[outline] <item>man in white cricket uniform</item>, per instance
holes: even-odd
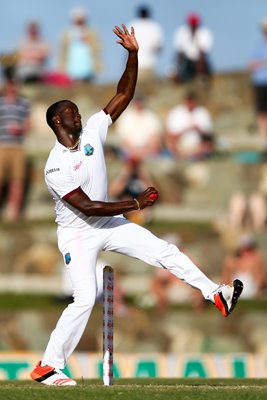
[[[57,141],[49,156],[45,169],[45,180],[56,204],[56,220],[58,224],[58,244],[72,283],[74,301],[65,309],[52,333],[43,357],[31,374],[32,379],[48,385],[76,385],[75,381],[68,377],[61,371],[65,366],[69,357],[75,349],[85,329],[96,299],[97,289],[96,264],[98,255],[101,250],[114,251],[141,259],[151,265],[167,269],[180,279],[201,290],[205,298],[213,301],[225,317],[233,310],[242,289],[242,283],[236,279],[233,286],[224,285],[220,286],[207,278],[177,247],[158,238],[142,227],[130,222],[121,215],[124,213],[154,205],[158,195],[156,188],[150,187],[135,199],[117,202],[109,202],[107,192],[107,178],[103,147],[109,126],[115,121],[127,106],[133,97],[137,76],[138,63],[137,58],[138,47],[133,27],[130,34],[124,24],[121,28],[115,27],[114,32],[119,38],[119,42],[128,52],[128,58],[125,70],[118,84],[117,93],[103,110],[91,117],[82,130],[81,119],[77,106],[69,100],[62,100],[50,106],[47,111],[47,122],[56,135]]]

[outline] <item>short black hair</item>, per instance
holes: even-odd
[[[145,5],[142,5],[138,7],[137,12],[137,16],[141,18],[150,18],[151,16],[151,12],[149,7]]]
[[[46,116],[46,120],[51,129],[54,130],[54,125],[53,118],[54,116],[59,114],[62,110],[62,107],[67,103],[71,103],[71,101],[69,100],[61,100],[59,101],[54,103],[47,109]]]

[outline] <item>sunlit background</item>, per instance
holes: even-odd
[[[266,294],[265,275],[267,271],[266,224],[267,170],[265,144],[260,134],[248,65],[255,47],[261,36],[261,24],[267,13],[266,1],[225,0],[220,2],[209,0],[124,1],[120,0],[78,1],[3,0],[0,6],[0,29],[1,91],[4,92],[4,70],[8,57],[15,55],[28,23],[35,20],[39,25],[43,39],[49,44],[51,51],[46,64],[46,71],[56,74],[59,70],[59,50],[63,31],[70,26],[70,11],[77,6],[85,8],[89,13],[88,24],[98,32],[102,67],[91,82],[49,81],[33,84],[21,84],[18,89],[31,102],[31,127],[26,136],[24,149],[27,157],[27,167],[21,218],[17,221],[9,221],[6,217],[9,180],[0,194],[1,211],[0,224],[0,379],[29,379],[29,373],[40,357],[60,314],[71,299],[71,289],[57,245],[54,205],[44,183],[43,169],[50,150],[56,140],[45,121],[45,113],[50,104],[62,98],[69,98],[78,104],[84,121],[88,116],[102,109],[113,95],[124,67],[127,53],[116,43],[117,39],[112,30],[115,25],[132,21],[136,14],[137,6],[144,4],[150,7],[153,19],[161,25],[164,35],[164,43],[157,59],[156,76],[151,79],[138,81],[137,91],[147,108],[155,113],[160,122],[160,143],[162,147],[156,157],[144,157],[141,163],[150,179],[160,192],[159,202],[146,213],[133,214],[131,219],[184,250],[207,275],[218,283],[229,277],[229,270],[225,272],[225,265],[231,255],[237,260],[245,244],[256,248],[256,257],[245,262],[253,272],[255,263],[262,263],[263,276],[258,292],[241,299],[233,315],[224,320],[212,304],[207,304],[197,292],[177,280],[162,284],[163,297],[158,301],[155,279],[157,275],[154,269],[137,260],[114,254],[100,254],[100,268],[107,264],[114,267],[116,284],[114,357],[117,377],[145,376],[180,377],[266,377],[267,354],[266,337]],[[170,109],[183,103],[185,94],[192,89],[197,93],[200,104],[209,111],[213,127],[215,147],[209,158],[177,157],[169,153],[166,143],[167,121]],[[171,74],[175,60],[173,37],[175,30],[184,23],[187,15],[193,12],[199,14],[204,25],[210,29],[214,37],[214,43],[210,55],[212,74],[210,80],[194,80],[187,84],[178,83]],[[101,373],[102,343],[102,307],[98,302],[74,357],[68,365],[68,373],[77,378],[99,377]],[[106,153],[111,197],[118,201],[118,185],[116,180],[127,164],[117,122],[111,127],[106,147]],[[135,135],[133,127],[141,130],[143,124],[135,125],[135,121],[128,128]],[[245,267],[243,276],[247,278]]]

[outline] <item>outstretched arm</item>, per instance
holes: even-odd
[[[85,194],[81,188],[74,191],[69,195],[64,196],[63,198],[66,202],[80,211],[87,216],[113,216],[136,210],[140,210],[153,205],[157,201],[158,197],[158,191],[153,187],[148,187],[144,192],[138,195],[135,199],[124,201],[115,202],[111,202],[93,201]]]
[[[113,122],[117,121],[116,120],[129,104],[133,97],[135,89],[137,79],[138,67],[138,59],[137,55],[139,47],[135,37],[134,30],[132,26],[130,34],[128,30],[124,24],[122,24],[122,30],[120,27],[116,26],[113,31],[120,39],[116,42],[123,46],[128,52],[128,58],[125,70],[122,76],[119,81],[116,94],[107,105],[104,110],[110,115]]]

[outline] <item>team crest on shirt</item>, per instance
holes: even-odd
[[[84,151],[86,156],[90,156],[93,155],[94,151],[94,149],[89,143],[84,146]]]
[[[65,257],[65,262],[67,265],[71,262],[71,258],[70,253],[66,253],[64,257]]]

